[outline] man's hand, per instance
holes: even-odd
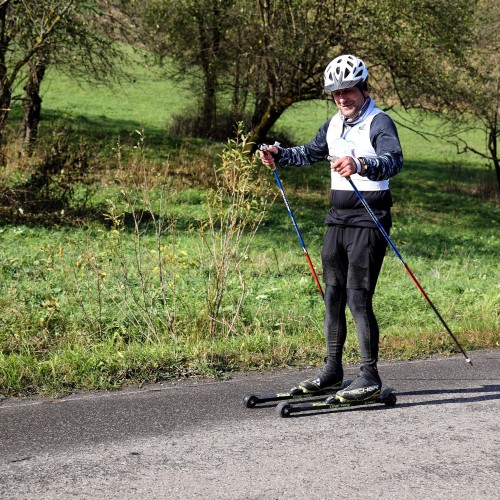
[[[278,153],[277,147],[273,146],[260,146],[259,149],[259,155],[261,160],[264,165],[272,169],[276,168],[275,167],[275,163],[273,155]]]
[[[353,158],[349,156],[345,156],[335,160],[335,161],[330,164],[331,169],[335,170],[340,176],[347,178],[356,173],[357,173],[357,167],[355,162]]]

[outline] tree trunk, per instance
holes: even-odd
[[[495,169],[498,187],[500,191],[500,159],[498,155],[498,131],[496,127],[497,122],[495,119],[494,125],[489,131],[488,146]]]
[[[0,45],[0,166],[3,167],[5,163],[5,144],[6,140],[5,136],[7,119],[9,114],[12,96],[12,86],[7,74],[6,59],[6,55],[8,48],[9,38],[5,36],[6,26],[8,25],[7,20],[7,14],[9,7],[9,2],[3,2],[0,6],[0,35],[2,42]]]
[[[46,63],[43,57],[36,60],[35,64],[31,65],[28,81],[24,88],[26,92],[26,98],[24,106],[24,115],[21,139],[20,144],[21,148],[25,148],[28,154],[31,155],[38,135],[38,129],[40,120],[42,99],[40,95],[40,88],[46,69]]]
[[[10,109],[11,101],[12,94],[11,93],[10,87],[2,86],[0,83],[0,166],[4,166],[5,164],[6,125]]]
[[[210,137],[216,125],[217,113],[218,69],[218,58],[220,50],[221,35],[220,26],[220,19],[222,14],[218,0],[209,2],[207,11],[201,10],[197,12],[197,18],[199,34],[199,41],[201,49],[201,64],[203,72],[204,86],[204,93],[202,105],[201,120],[201,133],[207,137]]]
[[[252,130],[247,147],[247,152],[251,154],[251,153],[255,152],[259,144],[265,141],[268,133],[286,109],[299,99],[295,96],[288,96],[275,103],[270,103],[259,122]]]
[[[207,66],[207,69],[204,73],[204,91],[201,115],[201,128],[200,132],[206,137],[210,137],[216,121],[217,103],[217,77]]]

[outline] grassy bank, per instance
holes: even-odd
[[[59,393],[76,389],[107,388],[188,376],[221,376],[228,371],[321,363],[324,353],[322,326],[323,307],[286,210],[276,193],[271,174],[240,154],[242,143],[230,143],[221,160],[222,145],[162,136],[161,130],[169,112],[178,112],[178,100],[158,102],[176,90],[141,78],[136,94],[130,89],[101,97],[74,91],[68,81],[54,93],[54,82],[44,96],[46,117],[66,115],[80,133],[101,137],[102,158],[85,217],[39,221],[19,212],[4,217],[0,230],[0,267],[0,394]],[[465,349],[500,345],[499,329],[500,284],[498,268],[500,212],[494,188],[494,176],[474,156],[456,155],[453,147],[437,140],[428,141],[401,127],[400,132],[405,154],[405,171],[391,181],[395,205],[392,239]],[[399,262],[388,250],[375,298],[375,306],[381,329],[381,357],[406,359],[456,351],[453,343]],[[321,273],[320,253],[328,200],[329,165],[282,171],[282,180],[317,271]],[[297,143],[309,140],[329,114],[324,102],[312,102],[293,107],[277,126],[290,132]],[[351,319],[345,359],[356,361],[359,355]]]

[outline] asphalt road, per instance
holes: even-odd
[[[289,370],[270,373],[236,374],[228,381],[179,382],[111,392],[82,393],[56,400],[43,398],[7,399],[0,402],[0,498],[5,499],[279,499],[284,498],[351,499],[500,499],[500,350],[482,350],[470,353],[474,366],[469,366],[462,355],[408,362],[387,362],[379,365],[384,384],[397,388],[398,402],[394,407],[375,405],[278,418],[272,405],[247,409],[241,402],[245,394],[287,389],[305,377],[316,373],[311,370]],[[353,377],[358,369],[348,366],[346,376]]]

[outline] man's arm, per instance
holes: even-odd
[[[330,121],[329,119],[319,130],[314,139],[309,143],[305,145],[289,148],[284,148],[278,147],[278,152],[276,156],[277,164],[282,167],[295,166],[302,166],[309,165],[316,162],[324,161],[328,153],[328,146],[326,140],[326,135]]]
[[[380,113],[373,118],[370,131],[370,139],[378,157],[373,158],[367,157],[363,159],[367,169],[361,174],[371,180],[375,181],[386,180],[394,176],[401,171],[403,164],[403,158],[402,151],[396,127],[392,119],[386,113]]]

